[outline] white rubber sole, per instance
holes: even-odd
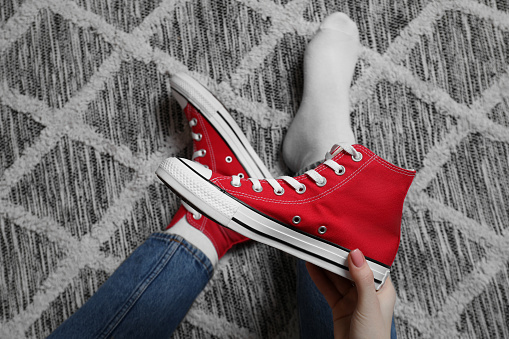
[[[177,73],[171,77],[170,81],[172,90],[182,106],[184,101],[190,102],[218,132],[229,146],[239,161],[246,170],[249,177],[262,179],[263,178],[272,178],[271,174],[252,147],[241,130],[221,102],[202,85],[190,76],[184,73]]]
[[[161,180],[196,209],[211,219],[247,237],[274,247],[347,278],[351,280],[347,259],[349,250],[335,246],[302,232],[298,232],[292,227],[278,222],[251,208],[213,184],[180,159],[171,158],[164,161],[155,172]],[[390,273],[390,268],[366,258],[369,266],[373,270],[375,287],[378,291],[382,287]]]

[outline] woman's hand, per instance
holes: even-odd
[[[334,330],[335,338],[365,339],[370,338],[390,338],[392,318],[397,294],[389,277],[380,291],[375,290],[373,274],[360,250],[356,249],[349,254],[348,259],[349,270],[355,284],[349,280],[312,264],[306,263],[309,274],[327,301],[333,312]]]

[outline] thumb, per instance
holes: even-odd
[[[358,301],[357,310],[364,314],[370,314],[374,309],[378,309],[379,306],[374,283],[374,277],[373,273],[365,259],[364,254],[358,249],[351,251],[348,257],[349,270],[357,289]]]

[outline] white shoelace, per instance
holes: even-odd
[[[206,155],[206,151],[205,149],[201,149],[199,150],[194,152],[192,156],[192,161],[196,161],[194,160],[199,157],[204,157]]]
[[[332,160],[333,154],[337,152],[339,147],[351,155],[354,161],[360,161],[362,158],[362,154],[355,149],[351,144],[341,144],[339,145],[334,145],[331,151],[326,153],[325,160],[323,164],[332,169],[336,175],[343,175],[345,172],[345,167]],[[286,176],[282,176],[278,178],[282,180],[292,187],[297,193],[301,194],[306,191],[306,186],[292,177]],[[311,169],[304,173],[312,179],[320,188],[326,184],[326,178],[313,169]],[[281,195],[284,193],[284,189],[276,179],[261,179],[267,181],[273,189],[276,195]],[[252,178],[248,178],[252,184],[252,189],[256,192],[261,192],[263,189],[259,179]],[[231,185],[235,187],[241,186],[240,177],[234,175],[232,178]]]

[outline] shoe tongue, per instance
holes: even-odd
[[[344,148],[337,144],[333,145],[329,153],[331,154],[331,157],[333,157],[340,153],[343,149]]]

